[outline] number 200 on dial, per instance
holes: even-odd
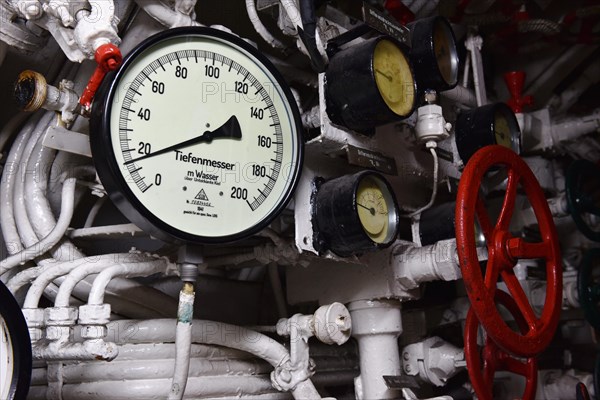
[[[204,243],[222,243],[241,239],[255,233],[270,223],[286,205],[292,194],[300,174],[303,147],[299,114],[292,95],[280,75],[265,57],[238,37],[211,28],[179,28],[155,35],[138,46],[126,59],[118,73],[106,78],[92,109],[91,130],[91,145],[98,174],[110,197],[123,214],[145,231],[162,240]]]

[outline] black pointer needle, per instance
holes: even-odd
[[[240,124],[236,116],[233,116],[220,127],[213,131],[206,131],[201,135],[185,141],[162,149],[128,161],[123,164],[126,165],[152,157],[167,153],[171,151],[187,147],[201,143],[210,143],[215,139],[224,139],[228,138],[233,139],[241,139],[242,135]]]
[[[372,214],[370,215],[375,215],[375,209],[373,208],[369,208],[359,203],[355,203],[359,206],[367,210]]]

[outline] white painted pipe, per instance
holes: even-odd
[[[98,199],[94,204],[90,210],[87,217],[83,227],[84,229],[92,227],[96,218],[104,204],[105,204],[108,198],[107,196],[103,196]]]
[[[81,258],[73,261],[52,264],[44,267],[32,284],[27,293],[23,307],[24,308],[37,308],[41,297],[46,286],[57,278],[67,274],[73,269],[86,262],[85,258]]]
[[[31,224],[38,238],[42,238],[48,235],[50,231],[55,227],[56,221],[46,195],[48,187],[48,181],[50,173],[57,151],[43,145],[43,137],[47,128],[48,127],[44,127],[42,136],[37,140],[31,156],[27,163],[27,169],[32,172],[25,175],[25,205]],[[63,240],[60,245],[50,250],[54,259],[61,261],[69,261],[73,259],[85,257],[85,255],[80,251],[68,240]]]
[[[179,296],[179,303],[175,342],[176,348],[176,352],[174,370],[168,400],[182,400],[184,394],[188,379],[190,367],[190,361],[192,341],[192,325],[195,295],[193,283],[185,282]]]
[[[193,342],[212,345],[218,345],[247,352],[267,361],[275,367],[290,356],[287,349],[282,345],[269,337],[242,327],[213,321],[199,320],[193,320],[192,331]],[[131,343],[129,344],[164,342],[173,342],[175,338],[176,319],[155,319],[153,320],[122,320],[112,321],[107,325],[108,333],[106,339],[118,343]],[[130,335],[122,335],[121,332],[134,332]]]
[[[285,49],[286,47],[283,43],[273,36],[262,23],[257,13],[255,0],[245,0],[246,8],[248,16],[254,28],[259,35],[271,46],[275,48],[281,49]]]
[[[457,85],[456,87],[450,90],[445,91],[441,92],[441,95],[446,98],[457,103],[462,104],[469,107],[477,107],[477,100],[475,95],[472,91],[461,85]]]
[[[280,0],[282,6],[290,19],[295,31],[297,31],[297,27],[304,28],[300,11],[296,0]],[[317,31],[315,37],[318,51],[324,59],[327,59],[327,55],[325,49],[325,47],[321,39],[317,25]],[[299,41],[298,46],[301,51],[308,56],[308,52],[301,41]],[[295,35],[297,36],[297,32]]]
[[[166,273],[169,265],[164,259],[158,261],[134,263],[122,263],[111,266],[100,273],[94,281],[88,300],[88,304],[93,305],[100,305],[104,303],[104,296],[106,288],[112,279],[116,277],[132,277],[147,276],[158,273]]]
[[[14,215],[17,228],[22,241],[26,247],[34,246],[39,239],[35,232],[25,206],[26,196],[24,189],[26,179],[28,174],[35,172],[28,169],[29,161],[36,145],[38,141],[45,131],[50,122],[55,116],[55,112],[47,112],[42,118],[36,126],[27,142],[20,161],[20,170],[15,184],[13,196],[13,203]],[[32,218],[36,218],[35,214]]]
[[[0,263],[0,275],[4,274],[7,270],[16,266],[21,265],[45,253],[56,245],[63,237],[70,224],[73,215],[76,180],[75,178],[67,178],[63,184],[61,213],[59,219],[50,233],[45,237],[33,246],[31,246],[7,258]]]
[[[277,367],[290,358],[289,354],[283,345],[264,335],[241,327],[212,321],[194,320],[192,327],[192,340],[196,343],[212,344],[245,351],[269,362],[272,366]],[[174,336],[174,327],[173,320],[164,320],[134,321],[120,320],[109,323],[107,340],[110,340],[110,332],[120,332],[126,329],[131,330],[135,333],[134,337],[127,338],[128,343],[146,343],[172,341]],[[298,385],[292,393],[296,399],[321,399],[319,395],[311,381],[307,380]],[[119,338],[117,336],[114,340],[118,342]]]
[[[79,265],[69,272],[66,278],[60,285],[58,294],[55,300],[55,307],[68,307],[71,294],[77,284],[89,275],[97,274],[109,268],[122,260],[128,263],[154,262],[159,263],[162,268],[166,266],[166,259],[155,259],[139,254],[110,254],[104,255],[99,258],[89,258],[89,262],[84,263]]]
[[[88,382],[63,386],[61,395],[63,400],[104,400],[108,398],[116,400],[164,400],[168,393],[170,385],[169,379],[151,379],[130,381],[120,379],[112,381]],[[184,398],[189,399],[224,398],[239,398],[256,399],[259,395],[272,394],[274,390],[269,380],[254,376],[228,376],[190,377]],[[46,400],[47,387],[33,387],[28,398],[32,400],[41,399]],[[315,400],[304,396],[303,400]],[[290,398],[287,394],[281,398]]]
[[[21,162],[25,148],[33,131],[37,125],[42,114],[38,113],[30,119],[21,131],[12,145],[5,164],[0,185],[0,225],[8,254],[15,254],[24,248],[17,228],[14,214],[13,199],[14,188],[21,172]]]
[[[136,0],[136,4],[148,14],[151,18],[168,28],[188,26],[201,26],[201,24],[196,21],[190,16],[173,10],[159,0]]]
[[[353,331],[352,336],[356,338],[359,346],[360,368],[360,375],[357,379],[355,387],[358,399],[395,399],[399,397],[399,393],[389,388],[382,376],[401,376],[401,364],[397,339],[402,331],[400,305],[399,301],[385,300],[373,300],[371,301],[358,301],[350,303],[348,308],[352,318]]]
[[[566,119],[552,124],[551,132],[555,143],[572,140],[589,133],[596,131],[600,128],[600,109],[598,109],[588,115],[579,117]]]

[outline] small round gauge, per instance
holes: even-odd
[[[430,89],[442,91],[455,87],[458,82],[458,75],[459,61],[455,37],[451,26],[445,18],[437,16],[418,20],[411,25],[411,51],[410,55],[418,85],[421,90]]]
[[[373,134],[375,127],[403,119],[411,115],[415,106],[416,85],[409,59],[401,44],[389,37],[377,37],[346,48],[332,56],[326,72],[326,101],[328,114],[333,123],[344,126],[363,134]]]
[[[461,112],[457,118],[455,126],[455,138],[458,152],[464,164],[466,164],[471,156],[478,150],[485,146],[498,144],[511,149],[517,153],[520,153],[520,138],[521,134],[518,122],[512,110],[504,103],[496,103]]]
[[[153,236],[169,241],[199,243],[223,243],[241,239],[257,232],[273,220],[290,199],[300,174],[303,147],[300,118],[294,99],[281,76],[263,55],[240,38],[218,30],[197,27],[173,29],[151,37],[140,45],[129,55],[116,75],[108,75],[93,105],[91,127],[91,144],[98,174],[110,197],[126,217]]]
[[[352,175],[348,175],[333,179],[321,184],[315,196],[313,216],[313,224],[315,228],[315,246],[321,251],[329,250],[341,256],[348,256],[374,250],[388,246],[395,240],[398,230],[399,214],[394,195],[389,184],[382,175],[371,171],[365,171]]]

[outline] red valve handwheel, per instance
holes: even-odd
[[[554,223],[543,192],[533,173],[522,159],[514,151],[495,145],[482,148],[472,156],[463,172],[458,189],[456,208],[456,232],[457,248],[464,284],[474,312],[490,337],[503,349],[513,354],[524,356],[532,356],[538,354],[546,348],[552,339],[558,323],[562,297],[562,276],[559,244]],[[540,318],[536,315],[523,289],[515,275],[513,269],[519,259],[544,259],[546,266],[547,289],[544,307]],[[542,242],[530,243],[510,234],[509,225],[515,206],[518,184],[523,187],[537,219]],[[494,226],[491,221],[479,192],[485,173],[493,167],[506,167],[508,177],[506,192],[499,217]],[[494,298],[497,282],[502,278],[530,329],[524,335],[512,330],[502,318],[495,306]],[[476,215],[485,237],[488,251],[487,265],[484,277],[477,256],[474,227]]]
[[[526,384],[522,399],[531,400],[535,398],[537,383],[537,360],[533,357],[528,358],[524,361],[515,358],[503,350],[488,336],[481,352],[477,343],[477,335],[479,323],[472,307],[467,314],[464,337],[465,355],[468,371],[472,386],[479,400],[493,400],[493,395],[492,391],[494,374],[499,371],[508,371],[525,377]],[[523,317],[517,304],[507,293],[496,289],[496,301],[505,306],[514,317],[520,330],[525,334],[529,329],[528,325]],[[483,359],[483,367],[480,360]]]

